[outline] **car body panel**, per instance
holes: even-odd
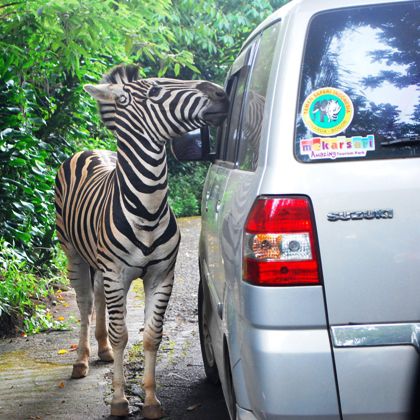
[[[202,224],[203,228],[207,233],[206,238],[201,251],[205,258],[211,278],[211,290],[215,299],[218,304],[223,302],[225,283],[221,244],[218,236],[220,223],[220,211],[227,181],[230,174],[226,168],[217,165],[213,165],[209,170],[205,186],[205,192],[202,207]]]
[[[340,395],[345,396],[340,400],[344,419],[349,420],[371,419],[378,420],[393,420],[407,418],[406,414],[409,409],[412,392],[412,378],[413,366],[418,360],[418,354],[412,346],[390,346],[386,347],[344,348],[335,349],[335,359],[339,376]]]
[[[260,407],[260,412],[254,412],[258,418],[288,419],[295,416],[299,418],[312,418],[339,419],[339,409],[328,332],[324,329],[299,329],[277,330],[254,328],[245,325],[240,336],[243,345],[242,349],[245,379],[249,397],[253,408]]]
[[[321,286],[304,286],[297,288],[268,288],[244,283],[241,288],[242,296],[241,295],[244,319],[252,326],[258,328],[274,328],[279,329],[302,328],[325,328],[327,324],[324,303],[323,291]],[[264,305],[260,304],[264,301]]]
[[[331,340],[332,329],[356,324],[371,332],[376,325],[410,323],[415,332],[420,319],[420,240],[420,158],[400,159],[323,161],[304,163],[295,158],[294,145],[301,70],[308,25],[315,14],[327,10],[376,4],[403,3],[398,1],[334,0],[295,0],[272,15],[254,31],[244,45],[248,48],[272,23],[281,22],[269,79],[259,149],[258,164],[254,171],[247,171],[218,159],[211,167],[203,194],[203,226],[200,244],[200,261],[206,268],[204,278],[212,292],[214,305],[212,334],[216,335],[219,371],[224,369],[222,353],[228,351],[238,407],[238,418],[279,419],[341,418],[346,420],[377,419],[403,419],[407,411],[412,370],[419,354],[413,345],[402,345],[392,338],[380,345],[339,345]],[[254,200],[261,195],[303,195],[309,198],[313,207],[323,283],[319,286],[276,288],[254,286],[242,281],[242,254],[244,226]],[[364,212],[390,208],[394,217],[330,221],[327,217],[330,212]],[[229,391],[222,378],[225,396]],[[227,349],[223,347],[223,339],[227,340]],[[212,192],[219,183],[217,194]]]

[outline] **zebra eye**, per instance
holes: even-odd
[[[149,90],[148,95],[149,97],[153,97],[158,96],[161,90],[161,88],[157,86],[154,86]]]
[[[129,95],[130,94],[126,93],[121,95],[117,98],[117,102],[121,105],[127,105],[129,102]]]

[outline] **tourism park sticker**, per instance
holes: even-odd
[[[309,130],[321,136],[334,136],[344,131],[349,125],[353,119],[354,111],[352,101],[346,93],[338,89],[331,87],[324,87],[312,92],[304,101],[301,112],[303,121]]]

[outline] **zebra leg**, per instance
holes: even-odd
[[[125,381],[123,369],[123,362],[124,352],[128,339],[128,334],[126,324],[126,298],[128,289],[128,285],[120,272],[110,271],[103,272],[103,280],[106,304],[108,310],[109,324],[108,336],[111,344],[114,358],[113,381],[113,397],[111,403],[111,415],[116,416],[127,416],[129,413],[128,401],[124,394]]]
[[[95,337],[98,343],[98,357],[103,361],[108,362],[114,361],[112,349],[108,339],[108,334],[106,324],[106,306],[104,288],[102,272],[97,270],[94,277],[94,290],[95,302],[96,322]]]
[[[156,387],[155,372],[157,352],[162,338],[163,322],[164,316],[171,293],[174,279],[174,270],[172,269],[163,282],[155,286],[152,279],[144,282],[144,287],[146,300],[145,305],[145,324],[143,336],[144,353],[145,361],[143,384],[145,393],[145,399],[142,411],[144,417],[150,419],[157,419],[163,417],[163,412],[160,401],[156,398]]]
[[[68,261],[68,273],[71,285],[76,291],[76,299],[80,314],[80,328],[79,343],[77,352],[77,359],[74,365],[71,377],[75,379],[81,378],[87,375],[89,367],[90,345],[90,326],[93,309],[93,291],[89,265],[74,251],[66,250]]]

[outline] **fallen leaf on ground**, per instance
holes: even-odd
[[[78,345],[76,344],[71,344],[70,347],[70,351],[74,351],[78,349]]]
[[[58,349],[58,354],[61,355],[68,353],[68,350],[64,349],[60,349],[59,351]]]
[[[60,321],[64,321],[66,319],[62,316],[60,316],[56,318],[58,319],[56,320]]]
[[[187,409],[187,411],[192,411],[196,409],[201,406],[201,403],[196,403],[198,404],[195,404],[191,406],[190,405]]]
[[[65,383],[63,382],[59,382],[61,383],[57,386],[62,389],[63,388],[65,387]]]

